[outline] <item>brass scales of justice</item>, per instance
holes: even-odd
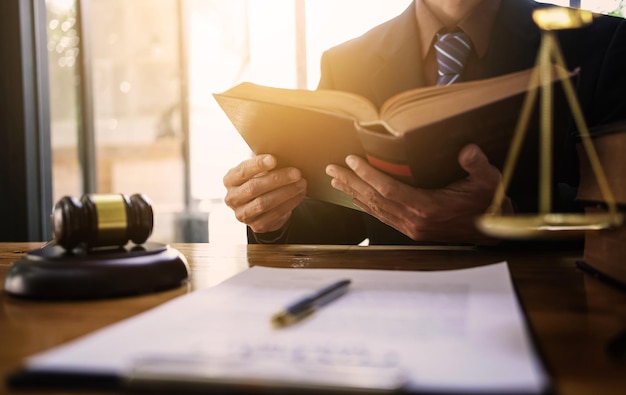
[[[618,212],[616,203],[594,147],[571,81],[568,77],[563,56],[560,50],[554,30],[577,28],[590,24],[594,15],[589,11],[564,8],[547,8],[533,12],[533,19],[542,31],[542,39],[536,64],[530,79],[530,88],[524,100],[506,161],[502,173],[502,180],[497,189],[492,202],[486,213],[478,218],[476,224],[479,230],[493,237],[507,239],[524,239],[571,236],[584,232],[615,228],[623,223],[623,215]],[[552,163],[552,73],[555,69],[560,78],[568,104],[599,188],[607,207],[607,211],[598,213],[552,213],[551,201]],[[528,124],[539,90],[541,90],[539,158],[539,209],[537,214],[503,215],[501,209],[504,197],[512,177]]]

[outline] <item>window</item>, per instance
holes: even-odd
[[[81,115],[80,84],[90,84],[95,150],[95,191],[99,193],[144,193],[153,200],[155,211],[155,226],[152,240],[165,242],[184,241],[245,242],[245,230],[223,203],[224,191],[221,180],[226,171],[249,155],[249,151],[211,96],[244,80],[286,87],[315,87],[319,74],[319,57],[323,49],[360,34],[382,21],[399,14],[411,0],[375,2],[321,0],[310,2],[299,0],[230,1],[208,0],[83,0],[78,4],[73,0],[47,0],[49,67],[51,80],[52,123],[53,191],[55,201],[66,195],[80,196],[85,189],[83,175],[89,163],[81,161]],[[90,52],[88,63],[90,77],[80,70],[80,5],[87,11],[84,16],[90,20],[82,26],[89,30],[89,42],[83,43]],[[357,10],[360,18],[347,18]]]
[[[282,87],[315,89],[319,75],[319,60],[323,50],[353,37],[402,12],[412,0],[363,1],[359,0],[131,0],[46,0],[48,16],[48,40],[52,126],[53,194],[55,201],[65,195],[81,195],[92,181],[96,193],[145,193],[154,201],[155,227],[152,239],[163,242],[204,241],[219,243],[245,243],[245,229],[224,204],[222,178],[226,171],[249,155],[248,149],[210,95],[222,91],[244,80]],[[624,0],[582,0],[580,6],[602,12],[623,13]],[[90,142],[89,127],[93,129],[94,157],[90,163],[83,154]],[[567,6],[572,0],[550,1]],[[96,174],[91,181],[84,174]]]
[[[542,0],[541,2],[564,6],[578,7],[584,9],[600,13],[624,17],[626,12],[625,8],[626,4],[625,0]]]

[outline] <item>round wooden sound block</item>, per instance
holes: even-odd
[[[157,243],[146,243],[142,245],[130,244],[124,247],[85,251],[76,249],[70,252],[59,246],[48,246],[30,252],[11,266],[5,278],[4,289],[9,294],[20,297],[39,299],[94,299],[144,294],[173,288],[181,286],[188,280],[189,270],[185,257],[179,252],[166,245]]]

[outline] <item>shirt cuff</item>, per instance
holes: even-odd
[[[258,233],[252,232],[255,239],[259,244],[278,244],[285,243],[287,238],[287,232],[289,225],[290,220],[286,222],[282,227],[275,231],[268,232],[264,233]]]

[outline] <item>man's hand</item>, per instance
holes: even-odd
[[[228,189],[224,202],[234,211],[237,220],[249,226],[256,233],[264,233],[278,230],[287,223],[293,209],[301,202],[305,195],[307,184],[300,171],[295,168],[284,168],[276,169],[276,159],[270,155],[259,155],[245,161],[227,172],[223,179],[224,186]]]
[[[414,240],[449,242],[462,242],[478,244],[492,244],[496,241],[489,238],[478,231],[474,224],[475,218],[484,213],[492,201],[493,196],[501,178],[501,173],[489,163],[487,158],[477,145],[470,144],[460,151],[458,158],[460,164],[469,174],[465,179],[454,182],[442,189],[432,190],[415,188],[400,182],[370,166],[366,160],[354,155],[347,156],[346,162],[352,171],[337,165],[329,165],[326,169],[327,174],[333,178],[331,182],[333,187],[354,196],[354,203],[368,213],[401,232]],[[506,198],[502,208],[502,213],[512,213],[513,209],[510,199]]]

